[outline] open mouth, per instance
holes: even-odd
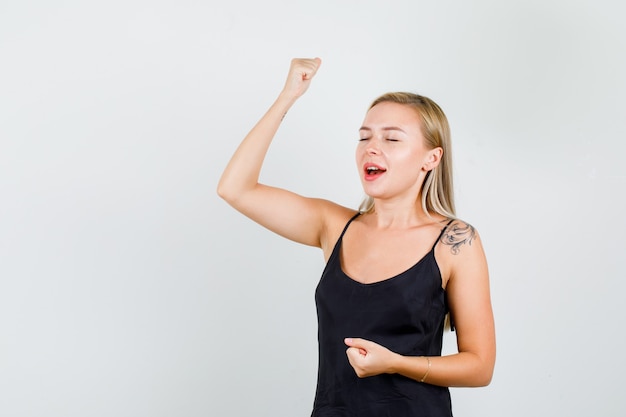
[[[387,171],[383,168],[378,166],[373,165],[369,165],[365,167],[365,170],[366,176],[372,178],[380,175]]]
[[[377,167],[368,167],[367,169],[366,167],[366,172],[370,175],[374,175],[379,174],[386,171]]]

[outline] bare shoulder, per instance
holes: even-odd
[[[477,230],[471,224],[460,219],[455,219],[446,227],[440,240],[443,246],[447,247],[452,255],[459,255],[464,251],[470,251],[470,252],[478,246],[480,247],[480,239]]]
[[[327,200],[319,200],[318,203],[322,209],[325,227],[321,237],[321,246],[326,259],[328,258],[336,242],[346,225],[352,218],[358,214],[357,210],[343,206]]]
[[[443,283],[445,288],[450,278],[457,277],[457,281],[462,276],[484,275],[486,272],[486,260],[481,240],[478,232],[472,224],[460,219],[454,219],[446,228],[443,233],[439,242],[436,252],[437,261],[440,267]]]

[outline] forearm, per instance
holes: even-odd
[[[251,190],[258,184],[258,180],[265,156],[286,112],[290,109],[296,99],[281,93],[265,114],[246,136],[235,152],[225,169],[218,184],[218,194],[231,204],[247,191]]]
[[[383,373],[392,374],[399,374],[420,382],[442,386],[471,387],[485,386],[489,384],[492,376],[495,360],[495,348],[491,345],[475,351],[466,350],[456,354],[445,356],[404,356],[394,352],[372,341],[356,338],[346,338],[345,342],[348,347],[347,352],[348,360],[358,376],[362,378],[378,375]]]
[[[484,358],[477,354],[468,352],[463,352],[447,356],[421,357],[396,355],[391,362],[389,373],[396,373],[418,381],[434,385],[453,387],[474,387],[485,386],[490,383],[494,367],[494,361],[486,354]]]
[[[244,200],[249,202],[254,201],[254,191],[259,189],[258,179],[265,156],[284,116],[298,98],[302,96],[308,88],[321,63],[319,58],[313,59],[293,59],[290,68],[285,86],[279,96],[266,113],[253,128],[238,147],[222,175],[218,184],[217,193],[228,202],[235,207],[246,204]],[[270,194],[264,193],[263,198],[269,198]],[[246,199],[249,195],[252,199]]]

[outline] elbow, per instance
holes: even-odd
[[[224,200],[231,205],[235,202],[237,193],[233,191],[232,187],[228,187],[222,180],[218,184],[216,191],[218,196],[222,199]]]
[[[488,371],[490,372],[484,372],[480,375],[476,379],[474,387],[485,387],[489,385],[491,383],[493,375],[493,371]]]
[[[493,373],[483,372],[475,372],[470,376],[466,377],[464,381],[451,386],[470,388],[479,388],[488,386],[491,382]]]
[[[466,362],[467,366],[463,373],[464,375],[463,380],[453,386],[472,388],[486,387],[491,383],[494,371],[495,363],[495,358],[493,357],[481,358],[478,354],[470,361]]]
[[[219,197],[228,203],[228,204],[237,209],[245,205],[250,204],[251,200],[253,200],[255,195],[255,190],[257,190],[259,184],[255,182],[251,184],[223,179],[221,179],[218,184],[216,191]]]
[[[479,370],[476,371],[474,380],[472,386],[477,387],[484,387],[488,386],[491,382],[493,377],[494,369],[494,365],[495,365],[494,361],[490,361],[490,363],[484,363]]]
[[[224,200],[228,200],[228,192],[226,188],[226,186],[225,188],[221,182],[219,182],[216,191],[218,196]]]

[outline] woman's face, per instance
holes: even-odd
[[[438,162],[437,150],[427,150],[421,128],[420,117],[416,110],[407,105],[390,102],[382,102],[370,109],[367,113],[359,132],[360,140],[356,150],[356,160],[365,194],[377,199],[392,199],[403,198],[416,199],[427,172]]]

